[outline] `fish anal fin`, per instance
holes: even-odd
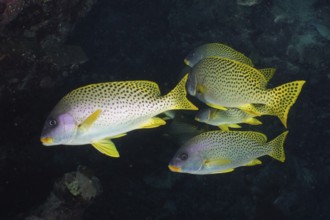
[[[101,109],[97,109],[97,110],[87,117],[82,123],[78,125],[78,129],[83,132],[86,132],[98,118],[99,117],[101,113]]]
[[[241,126],[237,124],[228,124],[228,127],[233,128],[241,128]]]
[[[239,106],[238,108],[247,113],[250,114],[257,116],[261,116],[261,113],[251,104],[247,104],[245,105]]]
[[[228,173],[234,171],[234,169],[232,168],[230,169],[218,171],[213,172],[212,174],[217,174]]]
[[[256,159],[252,160],[243,166],[253,166],[262,164],[262,163],[259,159]]]
[[[154,128],[158,127],[162,125],[164,125],[167,123],[162,119],[157,117],[153,117],[153,118],[148,119],[146,122],[139,126],[141,127],[138,127],[142,129],[146,128],[144,129],[150,128]]]
[[[213,108],[223,110],[228,110],[226,107],[218,105],[211,103],[206,102],[206,106],[207,105]]]
[[[255,118],[250,118],[245,121],[244,122],[251,125],[261,125],[262,123],[262,122]]]
[[[229,131],[229,127],[225,124],[222,124],[218,126],[222,131]]]
[[[111,139],[123,137],[124,136],[128,134],[124,133],[123,134],[115,135],[116,136],[111,136]]]
[[[91,143],[98,151],[108,156],[113,157],[119,158],[119,153],[116,148],[114,144],[111,140],[107,139],[104,139],[99,141]]]

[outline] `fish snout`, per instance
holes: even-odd
[[[173,165],[168,165],[169,169],[173,172],[181,172],[181,168]]]
[[[41,137],[40,140],[43,144],[44,145],[49,145],[53,144],[53,138],[49,137]]]

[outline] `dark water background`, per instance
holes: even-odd
[[[264,0],[254,6],[242,6],[235,1],[195,0],[147,1],[125,0],[25,1],[23,6],[18,6],[23,0],[1,1],[0,84],[1,121],[0,144],[0,219],[24,219],[37,213],[37,208],[45,202],[53,189],[53,184],[66,173],[75,171],[79,165],[87,166],[101,182],[103,192],[93,200],[85,210],[82,219],[303,219],[330,219],[330,194],[329,123],[330,41],[330,4],[324,0],[290,0],[286,1]],[[134,79],[145,79],[157,82],[164,94],[174,87],[182,75],[184,57],[195,47],[208,42],[222,42],[249,56],[258,68],[275,67],[277,71],[269,86],[273,87],[294,80],[303,79],[307,81],[296,103],[290,111],[288,123],[289,135],[285,144],[286,162],[282,164],[267,157],[262,158],[263,166],[240,168],[231,173],[219,175],[199,176],[171,173],[166,166],[179,146],[174,136],[168,136],[170,124],[156,129],[138,130],[114,141],[121,155],[119,159],[108,158],[89,146],[59,146],[46,148],[40,144],[39,137],[45,118],[60,98],[73,89],[90,83]],[[263,125],[254,127],[244,126],[244,130],[262,131],[271,139],[283,132],[284,128],[276,117],[262,117]],[[7,4],[12,4],[19,9],[19,13],[6,11]]]

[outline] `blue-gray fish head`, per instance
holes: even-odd
[[[185,173],[192,173],[190,174],[199,173],[197,172],[204,168],[203,167],[204,160],[198,149],[198,146],[188,144],[183,146],[179,149],[171,160],[168,166],[170,170],[174,172]]]
[[[202,53],[201,53],[197,50],[193,50],[195,51],[190,52],[186,57],[184,60],[184,63],[189,66],[192,67],[194,67],[198,62],[204,58]]]
[[[77,129],[77,126],[75,121],[73,117],[68,113],[57,114],[51,113],[46,120],[42,132],[40,139],[44,146],[49,146],[63,144],[67,144],[71,141],[74,136]]]
[[[188,79],[186,85],[186,89],[189,94],[193,96],[196,96],[197,90],[197,79],[195,75],[191,73],[190,73],[188,77]]]
[[[203,109],[198,112],[195,117],[195,120],[199,122],[208,122],[210,120],[211,110],[210,108],[206,108],[208,109]]]

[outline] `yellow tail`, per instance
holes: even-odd
[[[288,133],[288,131],[286,131],[284,132],[274,139],[266,144],[267,146],[271,148],[271,152],[268,155],[279,161],[284,162],[285,160],[284,144],[286,137]]]
[[[301,80],[302,81],[296,81],[287,83],[270,90],[269,93],[270,94],[266,104],[266,109],[268,109],[268,114],[272,115],[276,115],[281,121],[283,125],[287,128],[287,119],[289,111],[291,107],[296,101],[301,91],[303,85],[304,85],[305,81]]]
[[[186,82],[188,78],[188,74],[187,73],[172,91],[171,91],[164,97],[166,101],[164,102],[169,102],[169,110],[197,110],[199,109],[186,98],[187,93],[186,90]]]

